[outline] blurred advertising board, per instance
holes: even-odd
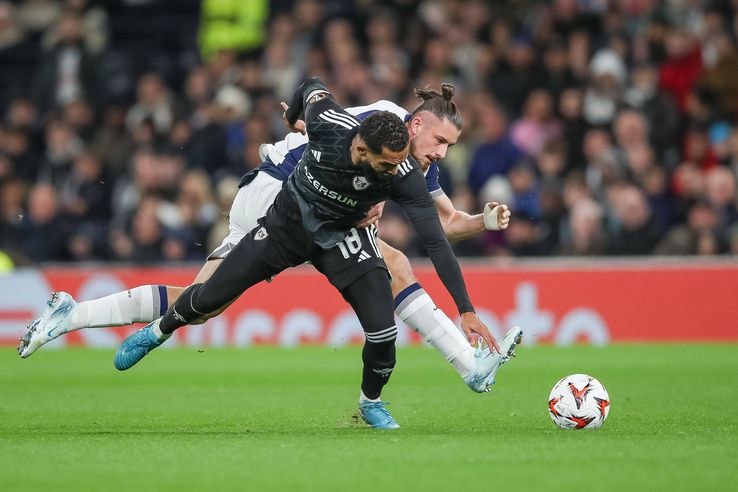
[[[504,266],[476,263],[463,264],[463,269],[471,297],[479,314],[497,337],[501,336],[508,327],[516,323],[526,330],[525,344],[552,343],[563,345],[582,343],[602,345],[614,342],[705,342],[738,341],[738,266],[727,263],[639,263],[624,262],[511,264]],[[303,266],[283,273],[272,282],[259,284],[246,293],[223,314],[203,325],[184,328],[166,346],[227,346],[323,344],[337,346],[363,342],[362,330],[351,309],[327,281],[311,267]],[[87,300],[143,284],[188,285],[198,272],[190,267],[145,268],[85,268],[20,269],[0,277],[0,345],[14,345],[30,319],[40,316],[51,290],[65,290],[79,300]],[[115,347],[134,327],[83,329],[53,342],[55,346],[80,345],[99,347]],[[452,319],[458,318],[454,304],[430,266],[425,264],[415,269],[420,282]],[[420,337],[397,320],[400,326],[398,345],[420,343]]]

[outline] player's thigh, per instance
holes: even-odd
[[[259,219],[265,216],[268,209],[274,202],[276,196],[282,188],[283,182],[275,178],[264,172],[259,172],[252,182],[240,189],[238,194],[231,208],[231,219],[229,223],[229,227],[236,232],[244,234],[248,233],[256,226]]]
[[[380,239],[378,242],[380,249],[390,273],[392,281],[391,285],[392,291],[395,296],[404,289],[418,281],[415,277],[409,260],[405,254],[386,243]]]
[[[265,226],[260,226],[245,235],[228,253],[212,274],[201,286],[197,292],[196,305],[192,308],[204,315],[220,311],[231,303],[250,287],[279,273],[286,268],[298,265],[306,260],[308,255],[301,256],[293,251],[293,244],[287,243],[299,234],[300,230],[286,231],[292,233],[287,240],[269,233]],[[311,245],[305,240],[303,246],[308,249]]]
[[[352,229],[340,243],[332,248],[325,250],[318,248],[310,258],[314,266],[340,291],[368,272],[378,268],[384,270],[386,275],[387,268],[378,246],[375,228],[371,227],[364,229]]]
[[[220,244],[208,257],[208,261],[225,258],[228,254],[243,237],[258,225],[258,220],[265,215],[281,188],[283,183],[277,179],[263,172],[259,172],[251,183],[239,189],[229,212],[229,233]]]
[[[341,290],[342,297],[351,305],[367,335],[367,339],[376,343],[393,340],[396,336],[396,329],[394,319],[393,298],[390,286],[388,272],[381,268],[375,268],[366,272]],[[377,334],[373,338],[372,334]]]

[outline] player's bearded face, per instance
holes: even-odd
[[[407,158],[409,151],[409,146],[398,152],[392,151],[384,146],[381,154],[376,154],[369,151],[365,154],[365,160],[359,163],[359,167],[363,169],[365,176],[371,180],[386,178],[390,176],[396,175],[399,169],[399,165]]]

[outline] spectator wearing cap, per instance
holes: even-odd
[[[611,123],[615,117],[622,104],[624,85],[627,79],[627,69],[623,61],[616,52],[610,49],[604,49],[596,52],[589,65],[590,82],[585,93],[583,108],[583,114],[586,121],[593,125],[606,125]]]

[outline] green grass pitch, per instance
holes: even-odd
[[[648,490],[729,490],[738,484],[738,345],[617,345],[604,348],[520,347],[518,358],[501,370],[492,393],[480,396],[469,391],[436,352],[422,347],[398,349],[398,365],[384,396],[402,429],[393,432],[369,430],[353,421],[360,369],[360,349],[300,348],[204,349],[158,350],[133,369],[121,374],[112,367],[113,350],[41,350],[28,360],[20,360],[12,349],[0,350],[0,490],[105,490],[392,491],[399,490],[448,491],[615,490],[629,492]],[[613,400],[609,419],[599,431],[561,431],[552,426],[546,406],[549,389],[559,378],[576,371],[590,374],[603,381]]]

